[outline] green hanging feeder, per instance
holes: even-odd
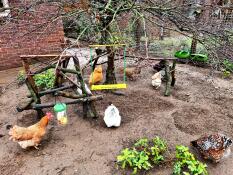
[[[188,59],[190,57],[190,53],[187,51],[182,50],[175,52],[175,55],[174,56],[181,59]]]
[[[57,103],[54,107],[54,111],[56,114],[57,119],[59,122],[59,123],[64,125],[67,124],[68,120],[67,117],[67,113],[66,111],[67,107],[65,103]]]
[[[208,62],[208,56],[203,54],[191,54],[190,57],[191,60],[194,61],[201,62],[205,63]]]

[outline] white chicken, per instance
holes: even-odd
[[[152,83],[151,81],[153,88],[154,86],[157,90],[161,85],[162,81],[162,77],[160,72],[158,72],[154,74],[151,78],[152,78]]]
[[[104,121],[107,126],[107,127],[111,127],[116,126],[114,127],[119,127],[121,123],[121,116],[119,114],[119,110],[112,104],[110,105],[109,105],[105,111],[104,120]]]

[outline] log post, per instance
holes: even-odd
[[[169,64],[169,63],[166,59],[165,66],[165,72],[166,84],[164,96],[170,96],[171,92],[171,74]]]
[[[25,81],[28,88],[31,94],[33,101],[37,104],[41,104],[41,102],[40,97],[38,93],[38,89],[37,86],[36,86],[30,70],[29,63],[27,58],[22,58],[23,64],[24,70],[25,68],[26,77],[26,81]],[[41,109],[37,109],[37,118],[40,119],[44,114],[42,110]]]
[[[75,68],[77,72],[77,79],[80,83],[82,92],[82,94],[86,96],[90,96],[90,94],[88,94],[85,87],[85,83],[83,79],[80,67],[79,61],[77,57],[74,57],[74,60]],[[97,117],[97,113],[93,102],[91,102],[85,101],[87,102],[83,102],[83,111],[84,117],[87,117],[88,115],[92,118],[96,118]]]

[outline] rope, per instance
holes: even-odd
[[[91,74],[92,78],[91,76],[92,82],[93,85],[94,83],[94,76],[93,78],[94,72],[93,74],[94,71],[93,64],[93,60],[92,56],[93,58],[92,53],[92,46],[90,49],[90,57],[91,65],[91,69],[92,73]]]
[[[123,54],[124,62],[124,76],[123,79],[125,84],[126,82],[126,47],[125,45]]]

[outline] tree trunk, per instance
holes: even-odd
[[[113,48],[114,47],[107,47],[108,59],[107,63],[106,78],[105,84],[115,84],[117,83],[115,75],[115,73],[114,68],[115,70],[114,62],[115,52]]]
[[[195,54],[196,52],[197,47],[197,43],[196,34],[194,34],[193,37],[191,45],[191,54]]]
[[[139,19],[137,19],[135,23],[135,30],[134,35],[135,33],[135,37],[136,49],[135,47],[136,50],[140,50],[140,41],[142,33],[142,27],[141,20]]]

